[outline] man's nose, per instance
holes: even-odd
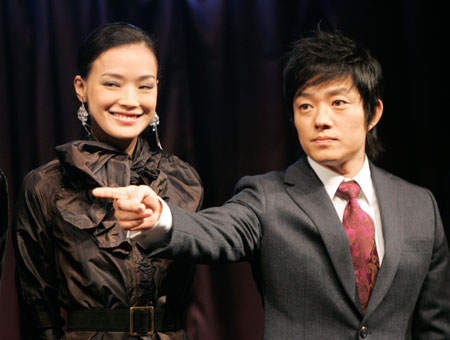
[[[332,110],[329,106],[324,104],[325,105],[319,105],[316,112],[315,119],[315,124],[317,128],[321,128],[321,129],[325,128],[329,128],[333,125],[333,121],[331,118],[332,114]]]

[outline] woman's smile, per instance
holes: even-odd
[[[141,116],[142,118],[142,114],[131,114],[117,113],[113,112],[109,114],[118,122],[125,125],[131,125],[136,123]]]

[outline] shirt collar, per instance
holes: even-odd
[[[324,167],[312,159],[308,156],[307,158],[310,165],[321,181],[324,185],[326,191],[330,198],[333,199],[340,184],[343,181],[355,180],[360,186],[364,197],[366,198],[369,204],[372,204],[374,197],[374,190],[372,182],[371,177],[369,162],[366,155],[363,166],[356,176],[353,178],[346,178]]]

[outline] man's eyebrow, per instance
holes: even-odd
[[[351,90],[351,88],[343,87],[338,87],[340,88],[331,89],[328,91],[326,91],[326,94],[331,95],[344,94],[348,94]],[[309,97],[313,95],[313,93],[311,92],[305,91],[301,91],[296,95],[296,99],[298,97]]]
[[[327,92],[327,94],[333,95],[340,94],[347,94],[351,91],[352,87],[349,88],[345,87],[341,87],[339,88],[333,89]]]

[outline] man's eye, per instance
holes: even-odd
[[[118,87],[119,85],[117,83],[111,82],[105,82],[104,85],[108,87]]]
[[[341,100],[336,100],[332,103],[337,106],[341,106],[341,105],[345,104],[345,101]]]
[[[309,109],[310,105],[308,104],[301,104],[300,106],[299,104],[299,109],[304,110],[305,110]]]

